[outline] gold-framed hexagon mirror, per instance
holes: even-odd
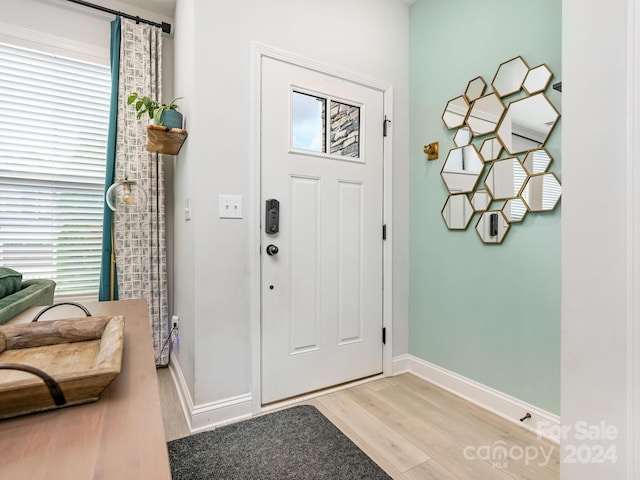
[[[554,210],[560,200],[562,192],[562,187],[556,175],[552,172],[549,172],[530,176],[525,183],[521,195],[522,198],[531,212],[541,212]]]
[[[452,230],[466,230],[476,212],[480,215],[475,228],[482,242],[488,244],[501,244],[511,226],[524,221],[529,214],[554,210],[561,197],[562,187],[556,175],[550,171],[553,158],[544,146],[560,118],[560,113],[544,93],[553,78],[553,73],[545,63],[530,69],[521,55],[499,64],[490,86],[480,76],[470,79],[463,94],[448,101],[442,118],[448,129],[456,131],[451,137],[455,147],[450,150],[440,172],[441,177],[449,193],[441,213],[447,227]],[[513,95],[513,101],[503,99]]]
[[[465,94],[469,102],[471,103],[482,96],[486,88],[486,83],[483,78],[480,76],[469,81]]]
[[[463,193],[464,194],[453,194],[449,195],[441,212],[443,218],[448,229],[453,230],[466,230],[471,219],[474,213],[474,209],[467,195]]]
[[[545,63],[529,70],[523,83],[523,87],[528,94],[532,94],[544,91],[549,84],[553,75],[550,69]]]
[[[540,148],[544,145],[560,117],[559,113],[543,92],[517,100],[510,103],[497,128],[496,135],[507,151],[511,154],[520,153]]]
[[[528,211],[527,207],[524,201],[520,198],[514,198],[506,201],[502,208],[502,212],[509,223],[513,223],[522,222]]]
[[[485,179],[485,186],[495,200],[508,199],[518,196],[527,177],[527,174],[517,157],[511,157],[505,159],[497,160],[493,162]]]
[[[510,223],[507,220],[502,211],[487,211],[481,215],[475,227],[476,231],[483,243],[490,244],[498,244],[502,243],[508,232],[510,227]]]
[[[451,149],[441,171],[441,176],[450,193],[464,193],[473,191],[483,169],[484,164],[474,145],[467,145],[467,146]]]
[[[523,165],[528,174],[537,174],[546,172],[553,160],[550,154],[545,148],[529,151],[523,161]]]
[[[475,211],[478,212],[486,211],[490,204],[492,200],[490,193],[485,189],[479,189],[472,193],[470,201]]]
[[[470,105],[464,95],[461,95],[449,101],[442,116],[443,121],[449,130],[460,127],[464,125],[466,117],[469,111]]]
[[[471,131],[466,127],[460,127],[457,131],[454,137],[454,144],[458,147],[469,145],[471,141]]]
[[[495,93],[491,93],[477,99],[473,104],[466,120],[467,124],[474,136],[478,136],[494,132],[503,114],[505,107],[503,103]]]
[[[503,147],[496,137],[484,139],[480,149],[480,153],[484,161],[487,162],[492,161],[499,158],[501,153],[502,153]]]
[[[525,78],[529,70],[528,66],[522,57],[518,56],[501,64],[496,73],[492,82],[494,90],[498,96],[503,97],[519,92],[521,89]]]

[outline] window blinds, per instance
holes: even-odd
[[[56,281],[56,298],[96,298],[99,284],[105,164],[111,79],[108,67],[86,63],[0,43],[0,265],[12,268],[22,273],[24,279],[50,278]]]

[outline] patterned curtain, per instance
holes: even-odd
[[[146,152],[146,127],[148,117],[137,120],[135,110],[132,105],[127,105],[127,98],[132,91],[162,102],[161,70],[162,66],[162,44],[161,29],[122,18],[121,37],[115,179],[127,178],[136,181],[146,194],[146,201],[134,208],[116,210],[113,215],[114,246],[119,299],[145,298],[148,302],[157,365],[167,365],[169,357],[168,349],[161,351],[169,334],[167,291],[167,268],[166,263],[164,178],[158,155]]]

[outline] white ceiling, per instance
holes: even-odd
[[[176,0],[119,0],[123,3],[145,9],[149,11],[155,12],[165,16],[173,17],[176,3]]]

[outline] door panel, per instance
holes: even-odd
[[[363,219],[362,204],[362,184],[347,182],[338,182],[339,194],[338,253],[338,340],[340,344],[362,340],[362,292],[361,288],[362,270],[362,223]]]
[[[291,232],[297,232],[291,239],[290,267],[291,286],[289,324],[291,331],[292,344],[291,353],[295,353],[317,349],[320,330],[320,278],[318,269],[320,260],[320,246],[318,241],[320,220],[319,215],[319,179],[295,177],[291,176],[290,214]]]
[[[382,135],[383,95],[381,91],[263,56],[261,96],[261,198],[263,209],[268,198],[280,201],[279,233],[269,234],[262,228],[262,326],[262,402],[267,403],[379,373],[382,369],[382,283],[383,139]],[[277,245],[277,255],[266,255],[267,245]]]

